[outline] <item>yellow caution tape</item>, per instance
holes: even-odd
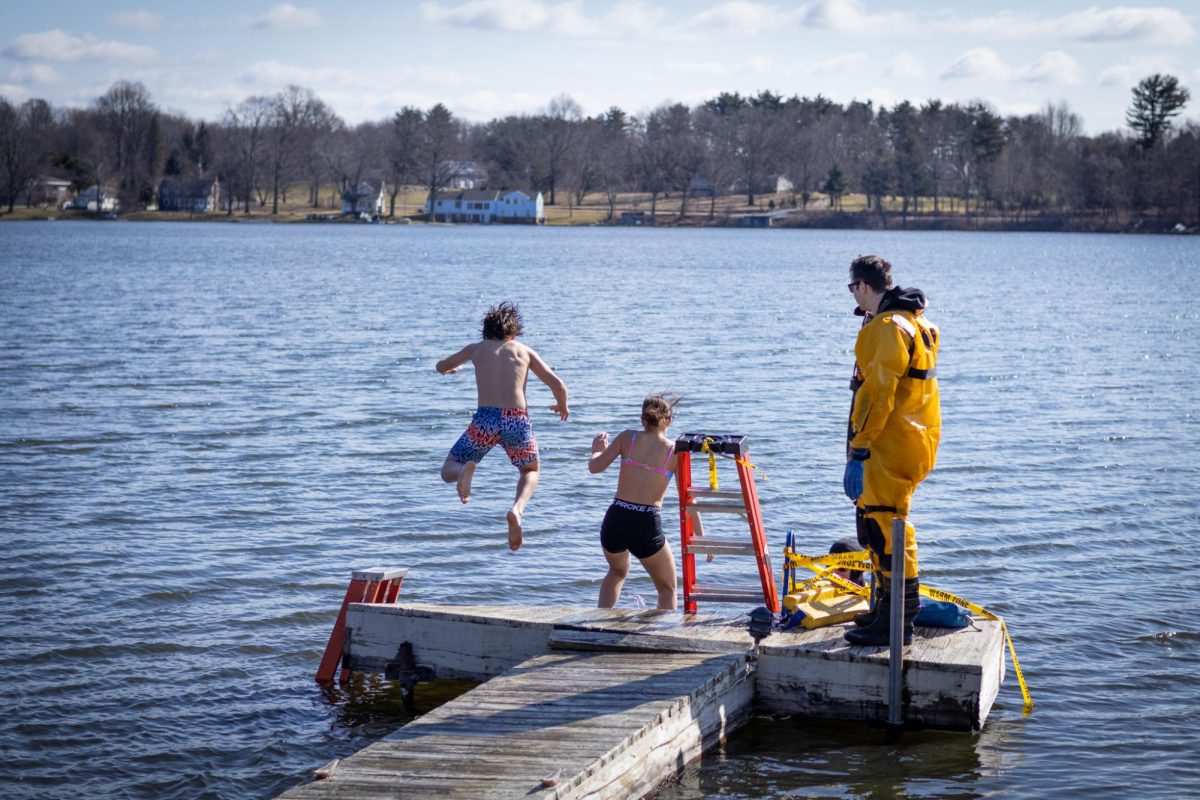
[[[701,453],[707,453],[709,458],[710,488],[717,491],[716,464],[715,457],[719,455],[723,458],[730,459],[750,469],[758,471],[765,481],[770,478],[757,466],[745,459],[723,453],[717,453],[709,448],[709,443],[713,441],[711,438],[705,438],[701,445]]]
[[[701,452],[708,454],[709,480],[709,489],[716,492],[719,488],[715,454],[710,448],[709,443],[713,440],[710,438],[705,438],[701,446]]]
[[[865,596],[869,594],[869,589],[852,583],[834,574],[836,569],[873,569],[869,561],[863,562],[869,555],[866,551],[816,556],[805,556],[785,547],[784,558],[792,567],[806,567],[817,573],[815,577],[803,583],[788,588],[788,593],[806,590],[822,580],[827,580],[855,594]],[[983,607],[957,595],[922,583],[919,594],[935,600],[952,602],[983,618],[999,622],[1009,652],[1024,701],[1024,713],[1028,714],[1032,708],[1033,702],[1010,635],[1004,619]]]
[[[1013,663],[1014,671],[1017,677],[1024,701],[1024,710],[1027,714],[1032,708],[1033,702],[1020,666],[1011,637],[1008,631],[1006,623],[1003,618],[979,605],[946,591],[922,584],[919,593],[932,599],[955,603],[984,618],[1000,622],[1002,631]]]
[[[869,571],[873,568],[867,551],[862,551],[814,556],[807,556],[785,550],[785,559],[794,567],[806,567],[813,568],[813,564],[832,565],[838,568]]]
[[[825,581],[834,584],[846,592],[851,593],[865,597],[869,595],[870,591],[869,587],[860,586],[844,579],[834,574],[837,568],[831,568],[819,572],[816,576],[801,584],[796,585],[790,593],[805,591],[812,588],[821,581]]]

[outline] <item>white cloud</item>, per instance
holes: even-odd
[[[28,97],[29,93],[24,87],[13,84],[4,83],[0,83],[0,95],[6,98],[11,102],[19,102]]]
[[[945,33],[978,36],[1009,40],[1020,40],[1036,37],[1050,37],[1093,42],[1113,41],[1174,44],[1186,43],[1195,38],[1195,31],[1188,18],[1175,9],[1159,7],[1153,8],[1119,7],[1103,10],[1093,6],[1081,11],[1050,17],[1004,11],[985,17],[930,19],[932,27]]]
[[[873,14],[866,11],[858,0],[816,0],[800,11],[800,19],[806,26],[846,33],[884,33],[893,34],[910,31],[917,27],[916,15],[899,12]]]
[[[1177,44],[1189,42],[1195,37],[1195,31],[1187,17],[1177,10],[1163,7],[1146,8],[1118,7],[1106,10],[1091,7],[1083,11],[1064,15],[1053,26],[1068,37],[1088,41],[1132,41]]]
[[[1010,102],[1000,101],[996,102],[996,112],[1001,116],[1014,116],[1021,117],[1036,114],[1044,110],[1046,103],[1030,100],[1023,100]]]
[[[756,56],[744,61],[733,63],[726,63],[714,60],[696,61],[679,61],[671,59],[665,59],[662,64],[666,70],[672,73],[686,75],[698,75],[714,77],[726,77],[742,73],[765,74],[771,70],[771,60],[763,56]]]
[[[866,91],[864,99],[872,102],[877,109],[895,107],[903,98],[898,97],[892,92],[884,88],[875,86]]]
[[[291,3],[284,3],[274,7],[259,17],[254,24],[255,28],[261,29],[284,30],[322,27],[324,22],[318,10],[310,7],[299,7]]]
[[[925,73],[922,63],[912,54],[905,52],[897,55],[893,60],[885,72],[885,76],[916,79],[924,77]]]
[[[79,37],[68,34],[60,29],[56,29],[43,32],[19,35],[0,51],[4,56],[18,60],[65,62],[96,61],[146,62],[158,57],[158,51],[149,47],[108,40],[100,40],[89,34]]]
[[[712,29],[719,32],[734,32],[742,34],[752,35],[777,28],[790,22],[787,16],[774,7],[746,0],[735,0],[731,2],[720,3],[707,10],[695,14],[686,24],[687,28]]]
[[[411,68],[385,69],[365,71],[350,67],[315,67],[301,66],[273,60],[257,62],[238,77],[241,83],[261,88],[268,91],[291,84],[296,84],[310,87],[319,94],[339,89],[352,89],[360,91],[384,93],[393,91],[393,87],[399,83],[446,87],[461,87],[471,82],[452,71],[421,66]]]
[[[1161,57],[1140,57],[1115,64],[1101,71],[1098,77],[1099,84],[1103,86],[1123,86],[1131,88],[1137,84],[1143,78],[1155,73],[1175,73],[1166,59]]]
[[[802,72],[807,75],[826,74],[843,70],[853,65],[867,60],[868,56],[865,52],[856,52],[829,58],[802,66]]]
[[[163,16],[146,10],[138,10],[117,13],[108,18],[109,23],[117,27],[134,30],[149,31],[159,30],[163,25]]]
[[[617,33],[621,32],[642,35],[647,35],[660,28],[665,12],[660,9],[639,0],[627,0],[617,4],[608,14],[606,24],[610,32]]]
[[[458,115],[477,120],[491,119],[512,114],[535,113],[544,106],[545,100],[528,93],[519,92],[502,94],[491,90],[479,90],[462,96],[452,103],[452,108]]]
[[[585,11],[581,0],[567,0],[557,3],[540,0],[472,0],[453,7],[433,0],[419,4],[418,11],[421,20],[427,24],[520,33],[541,32],[571,37],[617,37],[625,35],[648,35],[659,28],[665,15],[662,10],[641,0],[625,0],[609,7],[606,14],[589,16]]]
[[[43,85],[60,83],[64,78],[52,66],[41,64],[30,64],[16,67],[9,72],[7,79],[15,83],[32,84],[43,84]]]
[[[1078,62],[1069,55],[1061,51],[1052,51],[1043,55],[1032,64],[1018,71],[1016,76],[1018,80],[1029,82],[1071,83],[1078,83],[1080,71]]]
[[[598,32],[599,27],[584,14],[581,1],[573,0],[556,4],[532,0],[472,0],[455,7],[447,7],[438,2],[425,2],[420,5],[418,11],[423,21],[434,24],[516,32],[548,31],[571,36],[589,35]]]
[[[940,76],[943,80],[964,79],[1004,80],[1010,75],[1010,69],[1002,62],[994,51],[988,48],[975,48],[964,53],[955,60]]]

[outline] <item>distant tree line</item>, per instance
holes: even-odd
[[[862,193],[872,214],[950,214],[1018,220],[1050,215],[1086,216],[1107,224],[1146,218],[1164,225],[1200,223],[1200,122],[1173,123],[1191,98],[1174,76],[1155,74],[1134,87],[1126,118],[1130,131],[1084,136],[1080,118],[1064,104],[1049,105],[1036,114],[1001,117],[984,103],[901,102],[888,109],[857,101],[842,105],[823,97],[723,93],[698,105],[666,104],[638,117],[616,107],[589,118],[569,96],[555,97],[544,111],[472,123],[455,117],[443,104],[426,109],[403,107],[387,119],[350,126],[311,90],[292,85],[273,95],[248,97],[215,120],[196,120],[158,108],[142,83],[119,81],[87,108],[55,108],[37,98],[18,105],[0,98],[0,196],[11,212],[18,198],[48,172],[69,180],[77,190],[97,184],[116,191],[125,210],[149,205],[162,179],[218,176],[231,213],[278,209],[299,186],[305,187],[305,204],[319,208],[323,187],[352,192],[367,177],[386,181],[393,216],[400,186],[421,186],[428,195],[447,188],[463,165],[474,162],[487,171],[490,189],[542,190],[549,205],[579,205],[586,196],[602,197],[612,215],[623,192],[647,194],[652,217],[661,198],[675,198],[679,215],[714,216],[718,196],[739,195],[752,207],[760,195],[784,192],[784,204],[811,211],[815,200],[836,211],[847,193]]]

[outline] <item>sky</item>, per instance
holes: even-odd
[[[828,97],[843,104],[856,99],[890,107],[901,100],[985,101],[1003,115],[1034,113],[1049,103],[1066,102],[1090,134],[1122,129],[1132,87],[1144,76],[1160,71],[1175,75],[1194,96],[1183,116],[1200,118],[1200,0],[1175,0],[1159,5],[1117,5],[1100,2],[993,0],[989,3],[903,0],[730,0],[437,0],[256,2],[249,0],[139,2],[0,2],[0,94],[15,102],[38,96],[57,106],[88,106],[117,79],[141,81],[161,108],[212,121],[246,97],[272,93],[291,83],[311,89],[349,123],[384,119],[405,105],[427,108],[441,101],[457,115],[475,121],[543,110],[555,96],[569,95],[591,116],[615,105],[637,115],[669,101],[695,105],[724,91]]]

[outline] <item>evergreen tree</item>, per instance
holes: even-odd
[[[1170,124],[1171,117],[1178,115],[1190,98],[1189,91],[1179,85],[1178,78],[1157,73],[1143,79],[1132,91],[1132,103],[1126,114],[1126,121],[1136,134],[1136,141],[1146,151],[1152,150],[1161,139]]]
[[[844,174],[839,165],[835,163],[831,168],[829,173],[823,186],[823,190],[829,195],[832,208],[840,209],[841,205],[841,200],[846,188],[846,182]]]

